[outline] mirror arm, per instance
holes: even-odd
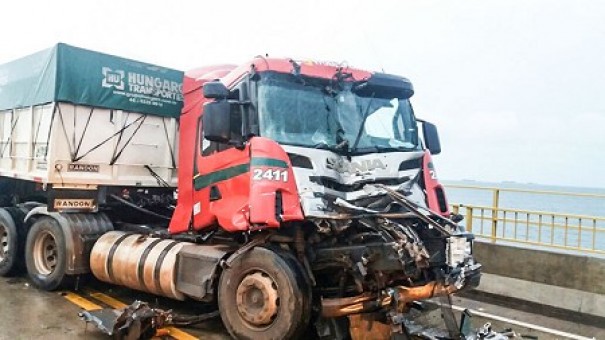
[[[227,101],[231,104],[238,105],[239,107],[245,109],[241,112],[242,116],[242,122],[244,122],[244,125],[249,123],[245,120],[247,119],[245,112],[246,107],[252,105],[252,101],[248,100],[229,100]],[[241,132],[243,141],[231,141],[227,144],[232,145],[236,148],[241,150],[245,148],[245,141],[250,138],[248,137],[249,133],[243,133],[244,127],[242,127],[242,131]]]

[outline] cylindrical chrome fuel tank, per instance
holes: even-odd
[[[102,281],[180,300],[185,300],[184,295],[176,290],[175,280],[176,276],[176,265],[177,255],[183,246],[191,243],[160,239],[138,234],[130,234],[118,231],[113,231],[105,234],[97,240],[92,250],[90,260],[91,270],[95,277]]]

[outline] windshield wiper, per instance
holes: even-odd
[[[351,151],[354,151],[356,149],[361,137],[369,112],[371,106],[375,97],[375,92],[373,92],[371,96],[365,111],[363,114],[362,120],[355,140],[351,148]]]
[[[330,145],[325,142],[320,142],[310,146],[316,149],[320,149],[332,151],[337,153],[341,151],[338,146],[339,145]]]
[[[328,145],[328,144],[324,142],[320,142],[313,145],[312,147],[318,149],[325,149],[330,150],[333,148]]]
[[[347,145],[348,145],[348,141],[344,141],[339,144],[335,145],[330,145],[324,142],[317,143],[311,146],[312,147],[316,149],[328,150],[336,153],[340,154],[343,152],[343,148]]]

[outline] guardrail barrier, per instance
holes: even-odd
[[[471,231],[479,238],[485,238],[494,242],[502,241],[553,248],[600,254],[605,254],[605,216],[595,216],[557,212],[501,207],[501,194],[505,192],[532,195],[550,195],[570,197],[579,197],[603,200],[605,209],[605,195],[598,194],[520,189],[461,185],[446,185],[446,189],[453,189],[478,190],[491,192],[491,206],[462,203],[456,203],[450,204],[454,213],[461,214],[465,217],[466,228]]]

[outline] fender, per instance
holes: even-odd
[[[52,218],[58,222],[65,236],[66,244],[66,273],[70,275],[83,274],[90,272],[89,262],[90,252],[94,243],[100,236],[109,231],[113,231],[113,225],[107,216],[102,213],[76,213],[70,214],[55,212],[49,212],[45,206],[32,209],[24,218],[24,222],[27,223],[38,216],[47,216]]]

